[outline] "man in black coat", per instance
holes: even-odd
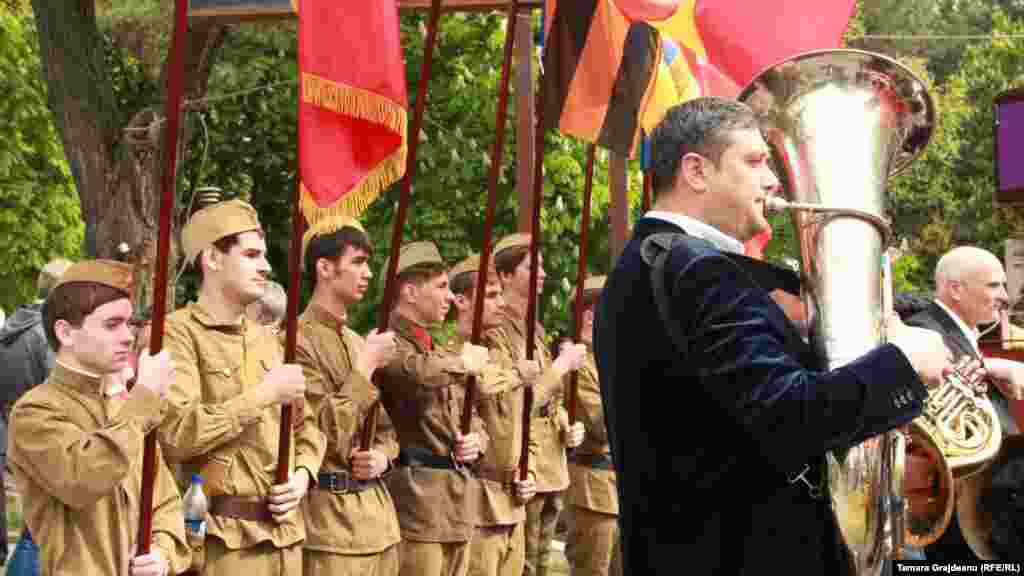
[[[1006,277],[1002,264],[996,256],[985,250],[976,247],[962,246],[953,249],[940,258],[935,271],[935,298],[905,322],[909,325],[929,329],[941,334],[948,349],[956,359],[967,356],[984,363],[989,383],[993,384],[989,396],[1001,422],[1004,437],[1019,434],[1013,418],[1010,414],[1007,397],[1019,399],[1024,381],[1023,365],[1002,359],[983,359],[978,346],[979,326],[999,321],[1001,310],[1007,306]],[[974,550],[961,530],[959,514],[955,514],[946,530],[937,542],[925,548],[926,558],[931,561],[950,562],[979,559],[979,552],[990,559],[997,559],[991,550],[991,543],[976,540],[981,536],[972,531]],[[955,482],[958,501],[963,494],[977,494],[977,487],[967,490],[966,483],[981,481],[984,475],[977,475]],[[1024,551],[1017,549],[1017,555],[1007,559],[1019,559]],[[966,503],[976,507],[977,503]]]
[[[742,243],[769,227],[764,215],[765,197],[778,191],[778,181],[769,167],[769,151],[748,106],[719,98],[700,98],[672,108],[653,134],[655,206],[634,227],[634,234],[609,277],[597,313],[594,345],[619,491],[624,574],[842,574],[848,567],[827,497],[808,487],[820,484],[826,451],[851,445],[906,424],[921,413],[928,394],[922,380],[937,380],[948,363],[939,336],[890,319],[890,342],[834,371],[824,371],[818,358],[770,295],[771,290],[799,285],[794,273],[742,256]],[[663,323],[653,298],[650,268],[640,255],[644,239],[661,232],[686,233],[688,240],[673,247],[666,265],[665,283],[675,340]]]

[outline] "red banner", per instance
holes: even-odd
[[[298,118],[299,161],[302,190],[301,209],[311,227],[324,227],[345,217],[357,217],[385,189],[404,175],[406,165],[407,93],[396,0],[381,0],[339,3],[333,0],[299,0],[299,46],[300,100]]]

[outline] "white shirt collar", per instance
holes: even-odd
[[[969,328],[957,314],[937,298],[933,301],[952,318],[965,336],[972,345],[976,352],[980,353],[978,342],[979,336],[979,331]]]
[[[649,211],[643,217],[658,219],[677,225],[689,234],[709,241],[721,250],[743,255],[745,251],[744,245],[736,239],[701,221],[681,214],[665,211]]]

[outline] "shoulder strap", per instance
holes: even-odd
[[[665,268],[672,249],[676,244],[688,242],[692,237],[679,233],[659,233],[646,237],[641,246],[641,256],[645,263],[651,267],[651,282],[654,300],[664,327],[680,353],[685,353],[689,348],[689,339],[683,333],[678,325],[672,321],[670,313],[670,303],[665,281]]]

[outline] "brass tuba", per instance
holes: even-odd
[[[844,365],[886,342],[885,319],[891,309],[891,293],[885,290],[886,250],[891,229],[885,217],[887,179],[905,168],[920,154],[930,139],[935,121],[935,106],[922,81],[907,68],[884,55],[845,49],[810,52],[796,56],[765,70],[743,90],[738,99],[749,104],[762,120],[762,133],[772,149],[774,164],[787,198],[773,198],[766,204],[770,210],[790,210],[799,243],[804,286],[802,297],[809,328],[809,340],[830,370]],[[939,489],[926,510],[906,509],[903,485],[908,438],[894,430],[845,450],[834,450],[827,455],[832,509],[858,575],[880,575],[887,560],[900,557],[905,543],[922,546],[939,537],[948,524],[954,506],[952,468],[945,453],[950,444],[943,436],[946,429],[962,428],[961,416],[970,404],[943,391],[933,395],[940,418],[937,422],[926,414],[911,426],[911,448],[930,456],[940,467]],[[951,393],[962,392],[960,383],[944,385]]]

